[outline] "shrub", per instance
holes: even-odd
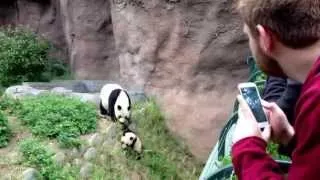
[[[96,119],[97,121],[96,113],[94,105],[82,102],[78,99],[74,98],[57,95],[49,94],[39,96],[35,97],[28,97],[21,101],[21,107],[18,111],[18,115],[24,124],[30,127],[33,134],[45,137],[53,138],[57,138],[60,144],[65,147],[76,146],[80,145],[80,141],[78,139],[79,135],[89,133],[95,131],[96,127]]]
[[[61,71],[67,71],[63,67],[62,63],[57,63],[57,61],[50,61],[49,53],[52,48],[49,42],[37,36],[36,34],[24,29],[18,28],[9,28],[0,28],[0,68],[0,84],[6,87],[13,84],[17,84],[26,81],[49,81],[55,74],[65,74]]]
[[[11,135],[11,131],[8,124],[8,120],[6,116],[0,111],[0,148],[7,146]]]
[[[70,69],[68,64],[65,63],[60,60],[56,59],[52,57],[50,57],[48,66],[47,67],[47,73],[49,77],[49,79],[73,79],[73,77]]]

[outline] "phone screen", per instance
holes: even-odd
[[[266,122],[267,120],[261,104],[257,89],[255,88],[257,87],[244,87],[246,88],[241,88],[241,93],[244,98],[249,106],[255,117],[259,124],[261,122]]]

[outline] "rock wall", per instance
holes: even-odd
[[[248,52],[246,38],[242,33],[242,26],[236,15],[232,13],[232,1],[228,0],[217,1],[211,0],[196,0],[174,1],[154,0],[150,1],[118,0],[113,0],[111,9],[116,46],[119,54],[120,74],[126,83],[145,87],[147,92],[158,96],[171,121],[167,122],[170,129],[184,139],[191,149],[191,151],[201,159],[205,160],[222,127],[231,111],[232,105],[235,98],[236,84],[247,77],[246,67],[244,66],[245,58]]]
[[[237,82],[247,79],[247,71],[245,65],[245,57],[249,52],[247,48],[247,40],[242,31],[242,26],[236,14],[232,11],[232,0],[99,0],[18,0],[12,1],[6,0],[0,2],[0,24],[22,24],[27,26],[51,40],[60,50],[58,54],[70,63],[78,79],[101,79],[120,82],[131,89],[143,89],[149,94],[158,96],[164,110],[169,117],[168,125],[172,131],[185,141],[193,153],[201,160],[205,160],[225,121],[230,113],[235,96]]]
[[[119,79],[119,63],[116,56],[115,51],[110,11],[110,5],[108,0],[60,0],[61,16],[62,16],[64,32],[68,46],[71,67],[72,67],[75,74],[79,79],[109,79],[114,80]]]

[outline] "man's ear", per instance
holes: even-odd
[[[273,43],[272,33],[266,29],[266,28],[261,25],[257,25],[256,27],[259,34],[259,45],[261,49],[262,49],[264,53],[269,54],[272,52],[274,44],[273,45],[274,41]]]

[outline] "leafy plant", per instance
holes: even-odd
[[[52,57],[49,57],[49,62],[46,68],[46,72],[43,74],[45,75],[49,78],[46,78],[50,80],[59,79],[73,79],[73,75],[71,72],[69,65],[63,62],[62,61]]]
[[[10,114],[12,114],[14,111],[19,109],[21,105],[20,101],[17,100],[9,97],[5,95],[0,98],[0,110],[5,111]]]
[[[62,63],[57,63],[57,61],[50,61],[49,53],[52,48],[50,43],[44,39],[39,37],[34,33],[26,29],[18,28],[6,27],[8,28],[1,28],[0,31],[0,75],[0,84],[5,87],[13,84],[17,84],[26,81],[49,81],[53,76],[65,74],[63,73],[67,70],[65,69]]]
[[[21,107],[17,112],[19,116],[23,123],[30,127],[33,134],[38,135],[42,137],[57,138],[59,143],[64,147],[72,147],[80,145],[78,138],[81,134],[89,133],[95,131],[96,127],[96,121],[97,119],[95,109],[93,105],[81,102],[79,99],[68,97],[50,94],[40,95],[42,96],[32,97],[28,97],[21,101]]]
[[[8,120],[6,116],[0,111],[0,148],[7,146],[10,138],[11,136],[11,131],[8,124]]]
[[[73,172],[68,169],[60,166],[55,163],[52,157],[54,153],[51,152],[38,140],[30,138],[23,141],[21,143],[19,147],[19,151],[22,153],[23,160],[26,165],[33,167],[39,170],[41,176],[45,179],[51,180],[64,179],[73,175],[72,173]]]
[[[283,155],[278,153],[278,149],[279,145],[275,143],[271,143],[273,142],[269,143],[268,142],[267,151],[274,159],[285,160],[290,160],[290,157]]]

